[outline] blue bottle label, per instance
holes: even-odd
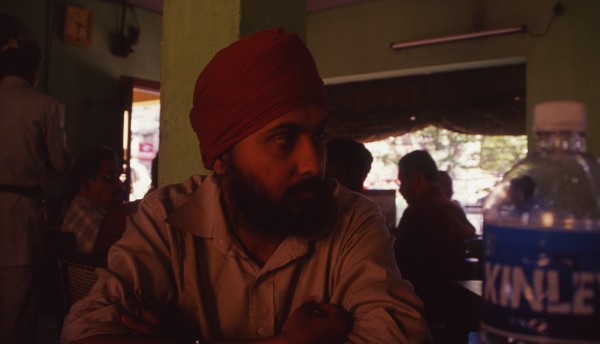
[[[485,276],[482,290],[484,302],[482,324],[482,328],[497,335],[525,340],[566,343],[584,341],[600,342],[600,232],[556,230],[529,228],[515,228],[484,224],[484,268]]]

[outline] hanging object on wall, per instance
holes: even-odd
[[[129,26],[127,34],[125,34],[125,23],[127,8],[127,1],[123,0],[123,5],[121,21],[120,26],[119,33],[113,35],[111,45],[111,53],[116,56],[123,57],[127,57],[130,53],[134,52],[132,46],[138,43],[140,31],[139,28],[133,26]]]
[[[67,42],[88,46],[92,44],[93,13],[89,10],[71,5],[67,5],[65,8],[63,32],[63,39]]]

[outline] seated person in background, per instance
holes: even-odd
[[[106,266],[108,251],[113,244],[120,239],[125,230],[127,217],[135,213],[141,200],[137,200],[135,201],[122,203],[109,209],[101,224],[91,253],[97,261]]]
[[[412,282],[416,292],[421,298],[425,306],[426,316],[430,326],[437,326],[444,321],[447,300],[446,291],[451,281],[462,279],[463,273],[464,241],[475,234],[475,229],[467,219],[462,209],[451,202],[438,185],[438,172],[436,164],[427,151],[417,150],[402,157],[398,164],[398,177],[400,181],[400,192],[408,204],[396,228],[392,232],[397,238],[396,245],[396,257],[402,276]]]
[[[337,179],[339,183],[353,191],[363,193],[363,183],[370,171],[373,160],[372,154],[362,143],[349,139],[338,139],[330,139],[327,144],[326,155],[326,166],[325,171],[326,177]]]
[[[86,151],[77,158],[69,176],[69,188],[75,191],[61,225],[61,231],[72,233],[75,237],[78,253],[91,253],[93,249],[100,227],[108,210],[122,203],[123,189],[123,184],[119,178],[121,171],[116,153],[109,147],[98,147]]]
[[[453,188],[453,181],[450,175],[447,171],[439,170],[438,173],[438,184],[440,185],[441,189],[445,196],[455,204],[458,206],[462,207],[460,203],[452,198],[454,193]]]
[[[510,182],[508,192],[508,201],[513,208],[513,213],[520,214],[530,212],[537,206],[539,205],[534,197],[535,185],[534,179],[527,175],[523,175],[523,176],[511,179]]]
[[[430,340],[420,303],[409,284],[401,278],[393,256],[393,241],[375,204],[357,194],[323,179],[324,149],[323,133],[328,117],[323,84],[309,51],[298,36],[275,29],[260,32],[234,43],[218,52],[198,76],[189,120],[199,140],[202,160],[206,168],[213,170],[207,177],[193,176],[188,181],[163,187],[146,196],[135,215],[130,218],[122,238],[110,249],[108,268],[98,270],[99,279],[89,295],[72,306],[64,322],[61,343],[228,343],[414,343],[424,343]]]

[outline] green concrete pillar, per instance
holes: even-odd
[[[161,102],[159,184],[163,185],[182,181],[194,174],[208,174],[202,164],[197,140],[189,123],[189,112],[191,108],[194,84],[199,73],[217,51],[225,47],[239,38],[261,29],[281,27],[304,38],[306,30],[306,0],[166,0],[163,9],[163,39],[161,69]]]

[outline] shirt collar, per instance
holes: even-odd
[[[428,187],[419,195],[414,199],[413,205],[421,206],[429,204],[433,202],[436,203],[451,203],[449,199],[443,194],[441,187],[437,184],[433,184]]]
[[[181,206],[174,210],[167,218],[167,223],[178,229],[203,238],[214,238],[217,246],[223,249],[229,248],[231,239],[227,226],[220,200],[220,190],[211,174],[200,182],[199,187],[192,192]]]
[[[186,201],[169,215],[166,221],[173,227],[203,238],[212,238],[215,245],[221,254],[234,254],[236,245],[230,232],[220,200],[220,190],[212,173],[203,180],[198,188],[190,194]],[[279,246],[268,263],[271,267],[283,265],[290,260],[297,258],[306,254],[309,246],[308,242],[317,240],[327,235],[327,230],[309,238],[287,237]],[[333,192],[337,192],[336,186]]]
[[[78,195],[76,195],[73,199],[74,204],[81,208],[85,208],[88,211],[93,211],[102,215],[103,217],[107,212],[107,210],[93,202],[91,199]]]

